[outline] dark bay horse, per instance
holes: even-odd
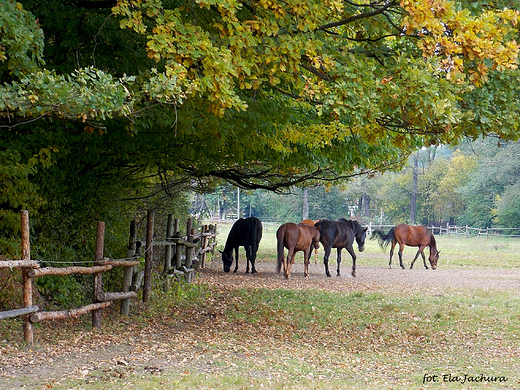
[[[294,264],[295,254],[300,251],[304,251],[304,276],[308,278],[308,266],[311,254],[312,248],[319,248],[320,235],[319,231],[313,226],[303,223],[297,224],[288,222],[279,227],[276,234],[277,240],[277,272],[280,273],[283,264],[284,277],[289,278],[292,264]],[[284,256],[284,248],[288,249],[287,257]]]
[[[233,249],[235,250],[236,266],[233,272],[236,273],[238,269],[238,261],[239,247],[244,246],[246,253],[247,262],[246,269],[246,273],[249,273],[249,263],[251,263],[251,272],[256,274],[255,264],[256,256],[261,238],[262,238],[262,225],[260,220],[254,217],[247,218],[241,218],[236,221],[229,232],[225,246],[223,251],[221,251],[222,255],[223,267],[224,272],[229,272],[234,259],[232,253]]]
[[[316,220],[316,221],[309,219],[305,219],[300,222],[301,223],[306,224],[312,226],[313,226],[318,222],[322,220],[320,219]],[[317,264],[318,253],[318,249],[316,247],[315,252],[315,264]]]
[[[372,234],[371,239],[378,238],[380,244],[384,249],[391,243],[389,267],[391,268],[392,258],[396,244],[398,243],[400,248],[398,253],[401,268],[404,269],[402,258],[402,254],[404,250],[405,246],[418,247],[418,250],[409,268],[412,269],[415,262],[419,255],[421,254],[425,268],[428,269],[425,259],[424,250],[428,245],[430,249],[429,261],[433,270],[437,269],[437,264],[440,252],[437,249],[435,237],[426,226],[412,226],[404,224],[400,224],[392,228],[386,235],[381,230],[375,230]]]
[[[364,249],[367,228],[363,228],[357,221],[349,220],[342,218],[337,221],[323,220],[314,225],[320,232],[320,241],[323,245],[325,252],[324,258],[325,272],[328,277],[332,276],[329,271],[328,262],[331,251],[331,248],[337,248],[337,276],[340,276],[341,251],[344,247],[350,254],[353,261],[352,272],[352,276],[356,277],[356,255],[353,246],[354,238],[358,245],[358,249],[361,253]]]

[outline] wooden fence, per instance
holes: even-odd
[[[154,215],[153,211],[148,211],[147,222],[146,241],[136,241],[136,224],[133,220],[130,226],[130,239],[126,259],[108,259],[104,257],[104,246],[105,226],[104,222],[98,222],[97,227],[96,246],[93,266],[51,267],[41,268],[38,261],[31,260],[29,230],[29,216],[27,211],[21,211],[21,260],[0,260],[0,268],[22,269],[24,308],[0,312],[0,319],[23,316],[24,339],[30,346],[34,340],[32,324],[40,321],[65,319],[92,312],[92,326],[100,329],[102,322],[102,309],[109,307],[113,301],[121,301],[121,315],[129,315],[130,300],[137,297],[137,292],[144,279],[143,294],[143,302],[148,301],[151,289],[151,277],[154,246],[165,246],[164,274],[170,274],[179,278],[183,277],[190,283],[194,270],[193,266],[196,259],[197,266],[204,267],[207,253],[214,251],[216,244],[216,225],[203,226],[201,234],[191,227],[191,218],[187,223],[187,233],[184,237],[178,230],[178,220],[169,215],[167,233],[164,241],[158,242],[153,240],[154,235],[153,231]],[[38,306],[33,305],[33,278],[49,275],[69,275],[72,274],[94,274],[92,304],[70,310],[41,312]],[[122,292],[104,292],[102,288],[103,273],[117,267],[125,267]],[[144,245],[145,264],[144,271],[137,272],[137,267],[140,263],[139,259],[143,254]]]
[[[467,226],[459,226],[446,224],[445,226],[437,226],[429,225],[428,228],[436,235],[463,235],[467,237],[489,236],[500,237],[520,237],[520,228],[476,228]],[[370,223],[368,226],[368,234],[371,234],[374,229],[382,229],[386,231],[395,226],[396,225],[388,225],[374,224]]]

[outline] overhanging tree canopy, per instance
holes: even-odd
[[[167,189],[170,184],[198,179],[202,185],[215,176],[245,187],[278,190],[309,179],[333,180],[362,171],[381,170],[402,162],[409,153],[422,144],[453,143],[467,135],[475,137],[492,132],[505,139],[518,138],[518,42],[518,12],[511,1],[324,1],[298,0],[216,1],[106,1],[72,0],[66,1],[0,0],[0,73],[4,82],[0,88],[0,124],[6,149],[20,136],[33,147],[25,154],[27,158],[35,153],[43,131],[61,137],[59,150],[48,138],[40,147],[59,160],[63,150],[91,144],[92,166],[100,165],[94,156],[110,159],[111,166],[153,169]]]

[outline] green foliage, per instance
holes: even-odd
[[[476,172],[461,190],[461,194],[465,198],[468,205],[463,214],[462,221],[471,226],[489,227],[494,225],[493,218],[496,214],[495,207],[495,200],[499,207],[501,217],[495,220],[509,226],[514,223],[517,205],[515,200],[514,189],[518,182],[520,175],[520,165],[518,162],[518,155],[520,152],[520,143],[511,143],[501,147],[495,155],[483,156],[478,165]]]
[[[20,3],[13,0],[0,0],[0,6],[2,10],[0,14],[0,77],[4,80],[12,80],[11,75],[19,78],[22,74],[36,71],[43,63],[44,34],[31,12],[26,11]]]
[[[0,188],[3,188],[0,192],[0,253],[8,257],[15,257],[20,255],[20,215],[19,211],[23,209],[32,210],[37,210],[41,205],[42,200],[38,193],[38,187],[31,182],[30,177],[37,173],[38,159],[37,155],[24,162],[21,155],[16,149],[7,149],[5,150],[0,150]]]

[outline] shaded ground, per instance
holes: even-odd
[[[0,341],[0,389],[15,389],[19,388],[38,389],[51,388],[68,378],[83,378],[87,386],[89,382],[102,380],[107,381],[126,377],[133,374],[152,375],[171,370],[182,372],[189,369],[210,372],[219,370],[210,357],[220,355],[202,348],[199,340],[210,344],[221,337],[221,330],[228,325],[223,315],[224,307],[232,303],[223,301],[212,304],[210,311],[199,313],[183,313],[184,320],[167,321],[150,319],[146,324],[136,324],[132,317],[121,320],[114,329],[70,332],[65,335],[51,335],[52,324],[35,336],[35,346],[27,348],[19,340],[15,342],[5,340],[2,334]],[[451,269],[425,270],[421,264],[412,270],[358,267],[356,279],[350,276],[350,261],[342,266],[342,277],[325,277],[322,264],[310,264],[310,278],[303,278],[303,266],[297,263],[293,267],[291,278],[287,280],[274,272],[274,263],[263,263],[256,265],[259,273],[255,275],[245,275],[243,263],[237,274],[223,274],[218,260],[197,275],[196,283],[206,283],[217,286],[223,290],[238,288],[266,288],[270,289],[287,288],[338,291],[421,292],[428,294],[438,294],[460,288],[519,290],[520,286],[520,270],[497,270]],[[228,353],[247,357],[247,346],[236,344]],[[279,348],[278,341],[271,339],[257,341],[271,343],[273,348]],[[335,273],[334,262],[330,271]]]

